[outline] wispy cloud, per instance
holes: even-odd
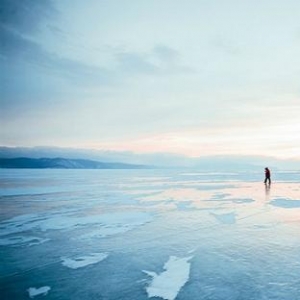
[[[62,57],[54,53],[49,52],[36,42],[13,31],[2,28],[1,33],[2,44],[1,51],[2,60],[9,60],[9,62],[13,64],[20,63],[29,63],[41,67],[49,69],[58,75],[65,76],[71,79],[78,77],[87,81],[91,81],[95,76],[97,79],[97,83],[105,82],[109,75],[109,71],[105,69],[82,63],[81,62]]]
[[[143,74],[154,75],[168,75],[172,74],[181,73],[191,72],[192,68],[185,66],[180,63],[180,56],[179,52],[172,48],[163,45],[159,45],[147,52],[141,53],[125,51],[121,52],[116,52],[114,55],[116,59],[117,63],[117,72],[123,72],[130,76],[131,75],[139,75]]]
[[[2,76],[4,101],[9,98],[8,102],[23,98],[26,102],[29,97],[33,102],[35,97],[34,92],[41,79],[44,78],[43,87],[47,81],[49,86],[48,90],[57,91],[61,90],[61,84],[57,85],[57,80],[65,81],[68,85],[64,84],[65,91],[71,90],[76,85],[77,92],[79,87],[99,88],[112,85],[121,84],[139,76],[163,76],[189,72],[192,70],[180,64],[179,53],[170,47],[162,46],[155,47],[149,51],[141,53],[111,49],[112,62],[110,67],[104,66],[99,66],[99,64],[88,63],[77,60],[71,59],[55,52],[50,52],[35,40],[11,28],[4,26],[0,27],[1,45],[0,51],[2,68],[7,70],[0,75]],[[30,96],[27,94],[30,86],[32,87]],[[25,81],[21,73],[26,74]],[[38,73],[39,79],[34,79]],[[18,90],[14,89],[18,85]]]

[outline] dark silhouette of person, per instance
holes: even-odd
[[[266,184],[268,182],[270,186],[271,182],[271,173],[269,169],[269,168],[266,167],[265,170],[265,178],[264,183]]]

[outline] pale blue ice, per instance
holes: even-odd
[[[0,171],[1,188],[0,207],[0,264],[1,300],[23,299],[134,300],[159,299],[180,300],[298,300],[300,296],[300,172],[273,172],[273,182],[270,187],[263,184],[263,171],[236,173],[212,173],[195,170],[1,170]]]

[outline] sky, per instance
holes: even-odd
[[[0,30],[1,45],[0,50],[1,77],[0,142],[1,146],[52,146],[148,153],[162,152],[197,157],[211,155],[266,155],[278,158],[300,158],[300,2],[296,0],[125,0],[63,0],[0,0],[1,25]]]

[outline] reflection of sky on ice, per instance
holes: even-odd
[[[73,298],[82,300],[94,298],[119,299],[146,299],[156,296],[160,299],[294,299],[299,294],[300,260],[299,256],[300,246],[299,234],[300,212],[299,183],[290,178],[297,179],[298,173],[280,174],[280,181],[266,187],[256,176],[234,173],[196,173],[171,170],[99,171],[33,170],[5,171],[1,170],[0,253],[4,259],[0,269],[3,294],[7,299],[43,296],[47,299],[67,299],[72,292]]]
[[[275,199],[270,202],[270,204],[276,206],[284,208],[300,208],[300,200],[296,200],[286,199],[284,198],[282,199],[278,198],[280,199]]]

